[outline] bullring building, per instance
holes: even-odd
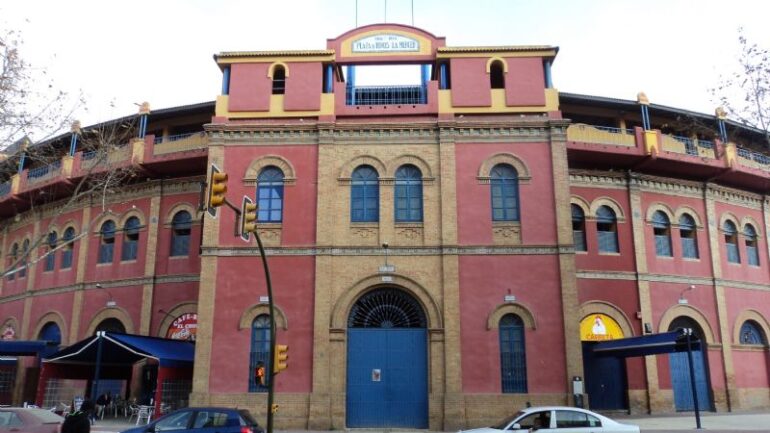
[[[266,248],[274,294],[277,342],[290,346],[289,368],[276,377],[277,428],[411,427],[445,431],[492,422],[527,404],[573,404],[576,389],[590,409],[641,414],[694,410],[686,353],[629,357],[601,356],[594,348],[606,341],[692,329],[698,342],[693,365],[699,409],[719,412],[770,406],[767,335],[770,331],[770,274],[767,233],[770,229],[770,165],[760,133],[726,118],[656,105],[641,94],[632,101],[558,92],[550,74],[559,48],[550,46],[453,47],[427,31],[394,23],[359,27],[327,41],[326,50],[219,53],[213,57],[222,74],[222,90],[214,102],[157,110],[144,106],[138,115],[90,127],[131,123],[131,138],[97,149],[85,146],[89,127],[46,142],[8,150],[2,162],[14,174],[0,180],[0,252],[5,275],[0,282],[1,329],[0,403],[34,402],[45,406],[86,394],[96,385],[124,399],[152,396],[156,406],[215,405],[244,407],[264,418],[266,393],[253,374],[258,363],[267,361],[269,315],[265,277],[256,245],[236,237],[238,222],[230,207],[218,207],[215,218],[204,210],[202,188],[212,164],[229,175],[227,199],[238,208],[244,195],[259,203],[258,230]],[[73,185],[104,172],[130,172],[119,185],[72,200]],[[97,378],[87,356],[98,343],[109,360]],[[61,151],[56,160],[43,165],[30,156],[43,144]],[[125,355],[111,353],[113,347],[129,348]]]

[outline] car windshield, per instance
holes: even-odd
[[[490,427],[491,428],[501,430],[505,429],[512,421],[525,414],[524,413],[523,411],[520,411],[518,412],[512,416],[508,417],[496,424]]]

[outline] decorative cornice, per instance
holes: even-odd
[[[604,172],[580,170],[569,170],[570,184],[572,186],[589,186],[608,189],[627,189],[627,180],[624,173],[612,172]]]
[[[388,256],[415,256],[438,255],[554,255],[571,251],[571,247],[539,246],[502,246],[498,247],[492,246],[458,247],[389,247]],[[385,256],[383,249],[378,247],[341,247],[277,248],[265,248],[266,255],[275,256]],[[259,256],[259,249],[251,247],[225,248],[220,247],[203,247],[201,256],[237,257],[246,256]]]
[[[707,199],[712,199],[716,201],[728,203],[735,205],[744,207],[755,210],[761,210],[764,197],[761,195],[735,189],[715,184],[708,184],[706,195]]]

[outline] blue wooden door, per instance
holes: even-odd
[[[670,367],[675,406],[677,411],[690,411],[694,410],[694,400],[692,394],[687,352],[680,352],[669,354]],[[700,410],[713,410],[713,407],[710,394],[710,384],[708,378],[703,352],[700,350],[692,351],[694,376],[699,407]]]
[[[427,359],[427,336],[426,329],[348,328],[347,380],[347,399],[346,406],[347,428],[380,428],[384,427],[407,428],[428,428]]]
[[[594,343],[583,342],[583,356],[586,392],[588,396],[590,408],[594,410],[628,410],[625,359],[611,356],[595,356],[593,350]]]

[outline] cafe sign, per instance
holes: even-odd
[[[359,39],[352,42],[352,53],[385,53],[408,52],[420,52],[420,44],[418,40],[406,36],[395,34],[377,34]]]
[[[586,316],[580,323],[580,329],[581,341],[605,341],[624,338],[623,332],[618,323],[612,318],[604,314],[597,313]]]
[[[187,313],[180,316],[172,322],[168,329],[166,337],[171,339],[195,341],[197,326],[197,313]]]

